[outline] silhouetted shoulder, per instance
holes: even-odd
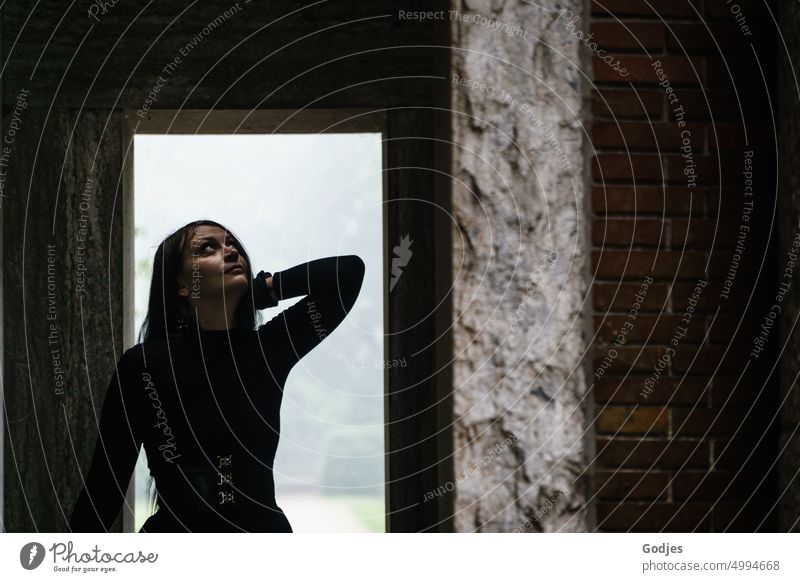
[[[130,365],[141,361],[143,357],[144,345],[143,343],[139,343],[124,351],[119,361],[120,364],[126,365]]]
[[[159,363],[169,361],[170,350],[166,340],[152,340],[143,343],[139,343],[124,351],[117,364],[117,370],[119,374],[127,378],[135,377],[139,376]]]

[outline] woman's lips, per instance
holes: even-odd
[[[237,265],[227,269],[225,272],[228,273],[233,273],[242,272],[243,274],[244,270],[241,265]]]

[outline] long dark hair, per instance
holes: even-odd
[[[171,335],[195,331],[197,327],[193,308],[185,298],[177,294],[177,277],[183,266],[183,249],[199,226],[217,226],[230,234],[238,253],[246,259],[247,280],[252,281],[253,277],[250,258],[241,242],[228,228],[213,220],[200,219],[186,224],[165,238],[158,247],[154,259],[147,313],[140,328],[138,342],[144,342],[157,339],[166,339]],[[260,324],[260,315],[254,306],[251,286],[248,302],[246,295],[236,308],[233,328],[251,330]],[[152,515],[158,508],[154,478],[150,477],[147,482],[146,491],[148,510]]]
[[[177,277],[183,266],[183,253],[185,246],[199,226],[216,226],[230,234],[238,253],[246,259],[247,280],[252,282],[253,276],[250,258],[241,242],[227,227],[213,220],[201,219],[186,224],[165,238],[158,247],[154,258],[152,275],[147,312],[139,332],[139,342],[157,339],[165,339],[170,335],[178,333],[186,329],[194,330],[197,326],[193,309],[186,298],[179,296],[177,292]],[[249,302],[246,295],[238,305],[234,317],[234,328],[252,330],[260,322],[259,314],[252,303],[252,288]]]

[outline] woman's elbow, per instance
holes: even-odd
[[[345,268],[351,272],[355,277],[363,279],[365,272],[365,262],[357,255],[353,254],[349,255],[340,256],[339,260],[345,264]]]
[[[339,267],[345,271],[341,280],[348,283],[352,294],[353,298],[357,297],[361,288],[365,274],[365,262],[357,255],[346,255],[339,258],[344,264]]]
[[[332,275],[334,279],[330,282],[333,292],[330,296],[332,309],[337,311],[340,321],[351,310],[359,295],[362,285],[365,272],[365,263],[358,255],[340,255],[335,257],[335,271]]]

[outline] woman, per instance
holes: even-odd
[[[157,491],[158,509],[143,525],[139,532],[292,532],[291,526],[275,500],[272,468],[280,432],[279,414],[285,381],[292,367],[337,327],[353,306],[361,288],[365,268],[362,260],[355,255],[321,258],[273,274],[261,272],[253,279],[249,257],[240,242],[223,226],[207,219],[186,224],[162,242],[155,255],[147,316],[140,332],[140,343],[124,352],[112,377],[103,407],[92,465],[70,520],[71,531],[108,531],[119,512],[142,444]],[[277,305],[280,300],[305,295],[303,299],[258,328],[256,310]]]

